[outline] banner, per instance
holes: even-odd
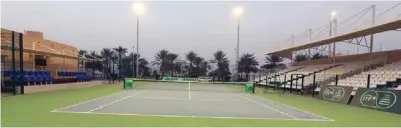
[[[197,78],[189,78],[175,77],[163,77],[163,81],[167,81],[182,82],[199,82],[199,79]]]
[[[322,86],[320,90],[319,95],[316,97],[319,99],[326,100],[339,103],[347,104],[351,96],[351,95],[353,88],[354,87],[344,86],[339,86],[325,85],[327,86]]]
[[[350,105],[366,108],[390,112],[394,113],[401,114],[401,103],[399,99],[400,97],[401,99],[401,90],[386,90],[370,88],[358,88],[358,89]]]

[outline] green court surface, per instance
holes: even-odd
[[[61,113],[51,112],[52,110],[74,104],[115,93],[122,91],[122,83],[116,84],[107,84],[93,87],[77,89],[21,95],[17,96],[2,97],[1,106],[1,125],[6,127],[31,126],[42,127],[46,126],[61,127],[72,127],[79,126],[83,127],[87,126],[108,127],[133,126],[170,126],[168,127],[183,126],[194,127],[201,126],[205,127],[208,126],[217,127],[221,126],[244,127],[270,127],[279,126],[296,127],[300,126],[319,127],[342,126],[354,127],[359,126],[368,126],[372,127],[385,126],[401,127],[401,115],[355,107],[351,106],[314,99],[310,97],[304,97],[299,95],[287,94],[262,93],[262,89],[257,88],[255,95],[270,99],[271,100],[319,115],[333,119],[335,121],[315,121],[293,120],[275,120],[253,119],[227,119],[205,118],[179,117],[137,116],[139,115],[113,115],[91,114],[69,113]],[[148,84],[153,84],[153,82],[136,82],[134,86],[145,86]],[[232,88],[244,89],[243,86],[233,85]]]

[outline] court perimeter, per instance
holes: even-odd
[[[72,113],[95,114],[128,115],[158,116],[175,117],[211,118],[226,118],[249,119],[289,120],[322,121],[334,121],[331,119],[321,116],[286,105],[278,103],[272,101],[242,92],[224,85],[201,84],[185,83],[154,83],[136,89],[128,90],[76,104],[53,110],[52,112]]]

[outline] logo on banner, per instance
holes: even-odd
[[[341,100],[344,96],[345,92],[345,89],[341,87],[327,87],[323,92],[323,99],[328,100],[337,101]]]
[[[361,99],[360,97],[360,102],[363,106],[370,107],[374,108],[387,109],[393,106],[396,102],[397,98],[396,94],[390,91],[381,91],[369,90],[362,94]]]

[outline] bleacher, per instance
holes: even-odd
[[[286,89],[291,88],[291,81],[292,83],[292,89],[300,90],[302,87],[311,87],[314,83],[317,88],[326,85],[336,85],[336,79],[337,81],[337,85],[342,86],[352,86],[355,90],[358,88],[367,88],[368,80],[368,75],[370,75],[369,87],[372,88],[401,89],[401,58],[398,56],[399,50],[395,50],[393,51],[374,53],[372,58],[367,55],[369,54],[363,54],[339,57],[339,62],[334,64],[330,63],[331,60],[327,60],[323,61],[319,60],[311,60],[311,62],[293,66],[286,69],[270,75],[266,82],[266,76],[262,76],[259,81],[261,85],[265,85],[270,82],[279,82],[284,83]],[[291,75],[295,76],[291,79]],[[316,63],[310,63],[312,62],[318,62]],[[324,64],[318,64],[322,62]],[[315,74],[315,80],[313,79]]]
[[[63,79],[67,78],[74,79],[74,81],[82,82],[86,81],[90,81],[96,78],[94,77],[96,76],[88,75],[84,72],[74,72],[62,71],[58,71],[57,74],[58,75],[56,78],[51,75],[50,71],[31,71],[27,70],[29,71],[24,71],[24,84],[27,85],[34,85],[51,84],[56,81],[54,80],[57,79]],[[12,71],[8,70],[4,70],[6,71],[2,71],[3,77],[5,81],[8,81],[13,79],[15,80],[19,79],[20,75],[20,73],[21,72],[17,71],[15,73],[16,76],[13,75]]]
[[[368,81],[368,76],[370,73],[370,81],[369,86],[373,88],[375,88],[379,85],[380,86],[387,86],[387,82],[394,82],[398,79],[401,78],[401,61],[400,61],[382,66],[372,70],[361,72],[363,73],[359,74],[342,79],[338,81],[338,85],[347,86],[353,86],[354,88],[361,87],[367,87]],[[393,88],[390,86],[386,88]],[[335,83],[331,83],[332,86]]]
[[[75,80],[79,82],[86,81],[90,81],[95,79],[95,76],[93,75],[87,75],[87,73],[85,72],[78,72],[62,71],[58,71],[57,74],[59,77],[64,78],[75,78]]]
[[[24,71],[24,83],[30,85],[35,84],[33,85],[40,84],[49,84],[53,83],[54,79],[54,77],[50,75],[50,72],[48,71]],[[12,71],[8,70],[4,70],[6,71],[3,71],[3,76],[4,78],[9,80],[13,79],[14,80],[19,79],[20,75],[19,76],[20,72],[18,71],[16,71],[15,74],[16,76],[13,75]]]

